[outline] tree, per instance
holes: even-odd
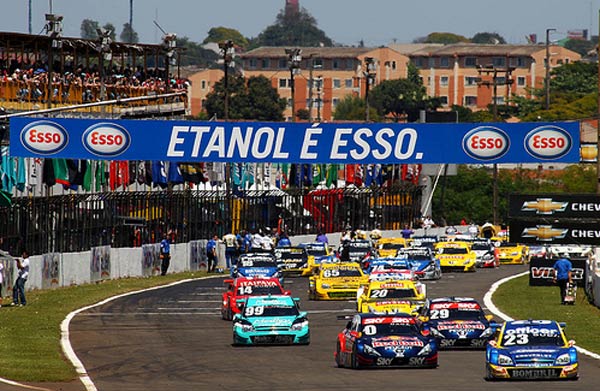
[[[423,43],[432,43],[451,44],[465,42],[469,42],[469,39],[463,36],[447,32],[433,32],[428,35]]]
[[[597,36],[595,40],[591,40],[591,41],[579,39],[570,39],[565,43],[564,47],[570,50],[574,51],[578,53],[584,57],[588,56],[590,52],[595,51],[596,44],[597,40]]]
[[[359,121],[364,121],[366,116],[366,104],[365,100],[357,96],[352,95],[348,95],[341,99],[338,103],[333,114],[333,118],[336,120]],[[374,121],[379,121],[379,116],[377,111],[374,107],[370,107],[369,118]]]
[[[139,39],[138,35],[129,23],[124,23],[122,31],[120,35],[120,39],[122,42],[133,43],[138,43]]]
[[[313,46],[332,46],[333,42],[322,30],[317,27],[316,19],[308,13],[306,9],[302,8],[299,12],[291,14],[286,14],[283,9],[277,16],[275,24],[267,27],[264,31],[260,33],[256,40],[252,42],[252,47],[265,46],[304,46],[308,47]]]
[[[230,40],[236,45],[244,48],[248,47],[249,41],[237,30],[231,28],[221,27],[223,26],[211,28],[208,32],[208,35],[202,43],[205,44],[212,42],[217,43],[225,41]]]
[[[247,80],[241,75],[229,76],[228,84],[229,98],[228,115],[230,119],[239,120],[272,121],[280,121],[284,120],[283,113],[287,103],[285,99],[280,98],[277,91],[266,77],[262,76],[251,77]],[[213,91],[208,94],[205,101],[204,107],[209,117],[215,115],[219,118],[224,118],[224,95],[225,97],[224,78],[215,84]]]
[[[177,37],[177,48],[181,48],[180,63],[181,66],[194,65],[204,67],[209,67],[215,64],[216,60],[218,60],[220,56],[212,50],[206,49],[201,46],[196,42],[190,41],[188,37]]]
[[[379,114],[383,117],[391,115],[396,123],[406,115],[409,122],[414,121],[419,118],[419,111],[428,109],[433,110],[440,106],[439,99],[428,97],[424,86],[415,66],[410,63],[408,65],[408,74],[406,79],[399,79],[385,80],[373,88],[370,94],[369,101],[372,106],[376,108]]]
[[[98,38],[97,30],[100,27],[98,22],[94,20],[89,19],[85,19],[81,22],[80,33],[81,38],[86,39],[94,40]]]
[[[474,35],[471,39],[471,43],[484,44],[506,44],[505,39],[497,33],[493,32],[494,33],[488,32],[481,32]]]
[[[579,99],[585,95],[597,92],[598,78],[598,72],[597,63],[593,63],[578,61],[573,63],[563,64],[562,66],[552,69],[551,74],[550,89],[553,94],[558,94],[567,96],[574,100]]]

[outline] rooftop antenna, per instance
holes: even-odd
[[[153,22],[161,31],[164,35],[168,35],[168,33],[160,26],[156,20],[153,21]]]

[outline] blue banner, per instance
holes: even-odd
[[[579,162],[579,124],[575,122],[551,123],[430,124],[348,123],[322,123],[200,122],[189,121],[10,118],[11,155],[18,157],[33,157],[108,160],[140,160],[194,162],[353,163],[369,164],[388,163],[447,163],[466,164],[555,162],[574,163]]]

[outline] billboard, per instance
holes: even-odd
[[[529,265],[529,286],[550,286],[555,285],[553,281],[555,274],[553,266],[557,259],[543,259],[533,258]],[[572,267],[572,279],[577,285],[581,287],[585,286],[587,268],[585,259],[571,259]],[[557,302],[558,300],[558,290],[557,292]]]
[[[378,163],[457,164],[528,163],[556,162],[575,163],[580,161],[580,135],[578,122],[542,123],[439,124],[361,123],[323,123],[207,122],[152,120],[144,121],[122,120],[10,118],[11,156],[26,157],[108,160],[134,160],[196,162],[238,162],[374,164]]]
[[[525,195],[518,194],[509,196],[509,217],[526,218],[549,219],[548,221],[553,221],[560,218],[600,219],[600,196],[592,194],[570,195],[572,194],[545,194]]]
[[[539,221],[515,220],[511,220],[510,225],[510,241],[519,243],[530,244],[536,243],[549,244],[577,244],[600,245],[600,224],[592,222],[583,222],[579,221],[573,222],[554,222],[551,220],[547,223]]]

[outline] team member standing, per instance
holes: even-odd
[[[170,254],[170,241],[167,235],[165,234],[160,244],[161,271],[162,276],[166,275],[168,269],[170,264],[171,255]]]
[[[225,244],[225,248],[226,266],[228,270],[237,262],[238,244],[236,235],[232,233],[227,233],[229,234],[224,235],[222,239]]]
[[[207,272],[214,272],[218,261],[217,258],[217,248],[218,236],[214,234],[213,238],[208,241],[206,249],[207,253]]]
[[[567,288],[567,284],[572,283],[572,264],[568,258],[568,254],[564,254],[563,257],[559,258],[555,263],[553,267],[555,271],[555,275],[554,282],[560,287],[561,304],[565,304],[565,299]]]
[[[25,287],[25,283],[27,280],[29,273],[29,268],[30,264],[28,251],[24,250],[22,253],[22,259],[16,259],[18,271],[18,276],[15,282],[13,289],[13,301],[11,305],[26,306]]]

